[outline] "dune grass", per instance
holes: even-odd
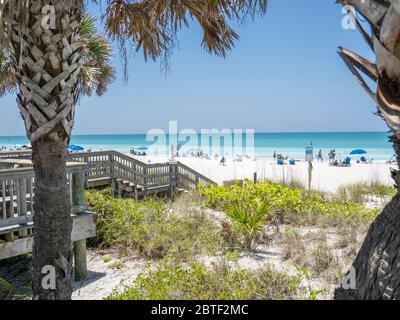
[[[370,183],[360,182],[361,183],[356,183],[342,186],[338,188],[336,196],[341,200],[344,201],[362,204],[366,200],[366,196],[375,196],[383,198],[388,197],[392,197],[396,194],[396,190],[393,186],[389,186],[382,184],[378,182],[374,182]]]
[[[108,191],[99,192],[93,191],[88,191],[85,196],[90,209],[99,213],[97,225],[97,237],[90,243],[100,248],[111,248],[126,256],[137,256],[158,259],[168,256],[182,261],[199,254],[213,254],[219,249],[220,243],[219,230],[215,223],[206,217],[202,211],[194,210],[185,215],[171,214],[168,209],[169,204],[166,200],[153,198],[137,201],[133,199],[123,199],[113,198]]]
[[[301,280],[301,276],[290,276],[285,273],[281,273],[274,271],[269,267],[265,266],[259,270],[254,271],[248,270],[237,270],[228,266],[224,261],[214,265],[212,268],[207,268],[203,265],[198,263],[193,263],[186,266],[179,266],[173,263],[167,261],[159,264],[155,269],[149,268],[139,275],[132,286],[116,290],[109,296],[105,299],[112,300],[191,300],[195,299],[204,300],[234,300],[257,299],[287,299],[294,298],[298,293]]]

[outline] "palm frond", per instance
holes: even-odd
[[[0,266],[0,300],[16,300],[27,299],[31,294],[31,289],[30,285],[31,279],[31,275],[29,271],[31,261],[30,257],[22,256],[1,261]]]
[[[137,50],[142,49],[146,60],[150,58],[154,60],[163,55],[167,54],[174,47],[177,33],[184,27],[189,27],[189,18],[196,20],[203,30],[202,46],[209,52],[223,57],[233,46],[235,41],[238,37],[237,33],[229,26],[228,21],[232,19],[243,19],[250,15],[254,17],[256,13],[263,14],[266,10],[267,0],[178,0],[174,1],[166,0],[143,0],[139,1],[119,0],[109,0],[105,16],[107,33],[113,40],[117,40],[123,49],[128,42]]]
[[[84,94],[90,96],[94,91],[98,95],[104,94],[108,86],[114,81],[116,77],[114,67],[113,69],[111,60],[112,56],[112,47],[106,38],[96,33],[95,20],[89,17],[83,17],[81,28],[81,35],[85,44],[83,48],[83,54],[82,67],[79,79],[83,95]]]
[[[80,27],[80,34],[84,43],[82,55],[82,66],[79,78],[82,94],[91,95],[94,91],[98,95],[104,94],[107,88],[116,78],[114,69],[111,62],[112,54],[112,47],[106,38],[98,34],[96,28],[96,21],[92,16],[84,15]],[[17,80],[15,76],[15,71],[11,62],[10,56],[4,48],[0,52],[0,96],[10,93],[14,93],[17,86]]]
[[[86,14],[87,15],[84,15],[80,23],[80,35],[83,37],[89,36],[94,34],[96,33],[96,29],[95,20],[94,18]]]
[[[16,81],[15,72],[12,66],[11,60],[5,49],[1,50],[0,51],[0,96],[3,96],[9,93],[13,93],[15,91],[16,85]]]

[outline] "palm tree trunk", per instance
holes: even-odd
[[[400,299],[400,227],[400,175],[399,171],[393,171],[393,178],[395,179],[398,190],[396,195],[377,218],[370,228],[362,246],[353,264],[355,275],[355,288],[346,289],[342,286],[335,291],[335,299],[340,300],[360,300],[369,299],[373,300],[384,299]],[[400,157],[400,140],[394,136],[393,141],[395,150],[399,161]]]
[[[73,281],[72,274],[72,262],[71,241],[72,221],[70,215],[70,198],[66,172],[66,145],[64,140],[55,141],[44,136],[42,139],[33,143],[32,147],[33,151],[33,160],[35,172],[35,183],[34,222],[35,228],[34,232],[33,269],[33,290],[36,298],[49,300],[58,299],[70,299]],[[45,266],[53,266],[56,277],[56,288],[51,288],[51,279],[45,279],[42,277],[51,271],[42,268]]]
[[[341,48],[339,53],[349,67],[351,71],[378,105],[378,112],[395,135],[391,138],[397,158],[398,165],[400,165],[400,27],[400,0],[384,1],[372,0],[368,1],[358,0],[337,0],[343,5],[352,5],[371,25],[372,35],[366,32],[353,14],[357,27],[370,47],[376,54],[376,65],[356,54]],[[355,276],[355,287],[349,289],[343,285],[335,291],[335,299],[400,299],[400,188],[400,171],[393,169],[392,174],[398,190],[396,195],[377,218],[370,228],[349,274]],[[377,83],[376,93],[369,87],[367,83],[360,75],[359,70]]]
[[[31,142],[33,151],[33,164],[35,172],[34,224],[33,275],[33,299],[70,299],[72,291],[72,262],[71,239],[72,222],[70,216],[70,197],[67,181],[66,167],[67,149],[73,124],[75,107],[79,91],[78,75],[80,71],[81,47],[79,28],[82,12],[82,0],[65,1],[61,0],[31,0],[29,1],[18,1],[12,12],[13,16],[12,54],[19,90],[17,102],[25,123],[27,135]],[[51,279],[55,272],[55,279]]]

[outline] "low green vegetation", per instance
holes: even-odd
[[[15,257],[0,261],[0,300],[25,300],[31,298],[31,278],[30,276],[31,254]]]
[[[389,186],[376,182],[368,184],[369,183],[356,183],[348,185],[342,186],[338,189],[337,193],[337,197],[343,201],[358,203],[362,203],[365,202],[365,197],[369,195],[374,196],[383,197],[381,198],[388,197],[392,197],[396,194],[396,190],[393,186]]]
[[[267,204],[273,209],[269,211],[283,223],[302,225],[314,225],[312,224],[327,225],[333,227],[339,224],[346,224],[356,220],[367,223],[373,222],[379,210],[367,210],[363,204],[344,201],[334,197],[327,197],[323,194],[315,192],[308,192],[304,190],[294,189],[267,181],[263,183],[253,184],[247,180],[242,186],[236,185],[224,187],[216,186],[206,188],[202,187],[200,189],[201,194],[205,197],[205,203],[208,207],[222,210],[229,213],[237,204],[245,203],[247,207],[255,209],[261,203]]]
[[[323,278],[326,284],[337,283],[341,279],[349,261],[353,260],[358,244],[357,234],[362,233],[375,218],[379,210],[366,210],[365,203],[354,195],[349,198],[334,196],[269,182],[255,184],[246,181],[227,186],[199,187],[199,193],[182,194],[172,202],[162,199],[151,198],[140,201],[113,198],[109,191],[97,192],[90,191],[86,193],[86,200],[92,210],[99,213],[96,238],[93,244],[101,248],[112,248],[127,256],[138,256],[152,259],[148,267],[128,286],[116,289],[107,299],[114,300],[139,300],[146,299],[165,300],[174,299],[290,299],[296,298],[317,299],[323,291],[310,286],[304,290],[304,280],[310,280],[310,276]],[[278,272],[268,265],[252,270],[239,267],[238,260],[244,252],[263,250],[262,244],[267,244],[275,239],[282,250],[282,259],[298,269],[297,276],[290,276],[284,272]],[[107,255],[102,258],[108,262],[108,267],[116,269],[124,266],[120,260],[112,261]],[[377,185],[369,189],[370,193],[389,194],[390,190]],[[341,250],[344,256],[341,262],[333,249]],[[336,235],[327,238],[328,230],[335,230]],[[283,232],[279,232],[278,224],[284,224]],[[209,259],[218,263],[204,263]],[[362,187],[362,195],[366,194]],[[224,213],[208,209],[216,209]]]
[[[228,266],[226,263],[215,264],[212,268],[207,268],[203,265],[198,263],[193,263],[188,266],[178,266],[175,264],[167,262],[162,262],[155,269],[149,268],[138,276],[134,282],[133,286],[114,291],[107,299],[112,300],[189,300],[195,299],[204,300],[234,300],[257,299],[287,299],[294,298],[299,292],[299,285],[302,279],[302,276],[290,276],[285,273],[280,273],[273,271],[270,267],[265,266],[261,269],[256,271],[244,270],[237,270]]]
[[[269,204],[260,202],[255,205],[248,206],[246,203],[240,202],[236,202],[227,208],[226,213],[229,219],[223,222],[223,231],[222,233],[224,237],[233,248],[237,246],[249,251],[256,249],[257,244],[261,242],[265,231],[264,227],[267,218],[271,213],[271,208]]]
[[[162,258],[167,256],[180,260],[185,260],[199,254],[214,254],[220,246],[220,231],[216,224],[205,216],[201,211],[195,210],[184,215],[169,214],[168,203],[161,199],[148,199],[141,201],[136,201],[132,199],[121,199],[113,198],[107,190],[102,192],[88,191],[85,196],[90,209],[99,213],[97,225],[97,237],[91,242],[98,247],[116,249],[122,254],[128,256],[136,255],[148,258]]]

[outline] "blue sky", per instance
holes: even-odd
[[[195,24],[179,33],[180,44],[172,56],[170,71],[167,75],[162,73],[158,62],[144,62],[140,52],[130,59],[129,71],[130,75],[129,82],[125,84],[119,71],[119,78],[103,97],[83,98],[77,109],[74,134],[119,133],[144,133],[153,128],[167,128],[169,120],[177,120],[179,128],[231,128],[252,128],[259,132],[344,131],[385,131],[387,126],[374,114],[375,106],[345,67],[336,52],[340,44],[371,58],[371,54],[357,31],[344,30],[341,25],[342,18],[341,7],[332,0],[270,0],[267,15],[243,26],[236,26],[236,30],[241,36],[233,51],[224,59],[209,55],[200,47],[202,30]],[[14,97],[9,96],[0,100],[1,118],[0,135],[13,135],[24,134],[23,124],[17,110]],[[114,59],[117,69],[121,70],[118,54]]]

